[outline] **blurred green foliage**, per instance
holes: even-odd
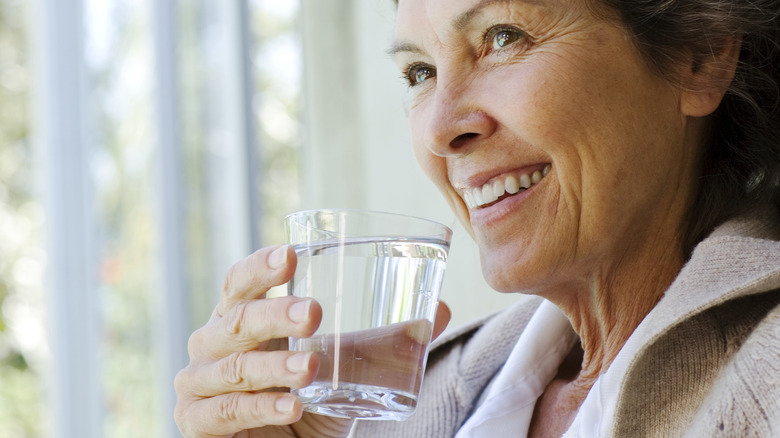
[[[95,237],[98,265],[95,270],[101,326],[98,335],[100,394],[104,416],[102,435],[113,438],[137,438],[140,424],[146,437],[161,436],[161,423],[171,414],[160,410],[161,380],[159,376],[154,332],[159,280],[159,244],[156,222],[155,158],[153,49],[150,2],[124,0],[84,2],[87,9],[98,6],[99,11],[88,11],[86,18],[90,132],[94,146],[89,167],[94,188]],[[29,0],[0,0],[0,438],[39,438],[52,436],[46,402],[48,352],[45,337],[43,274],[46,262],[43,240],[44,214],[36,179],[40,171],[29,136],[34,130],[30,105],[33,76],[30,67],[30,39]],[[258,144],[257,189],[263,217],[258,226],[264,245],[283,240],[281,217],[299,207],[298,158],[301,143],[300,112],[300,50],[295,19],[296,1],[281,7],[276,0],[250,0],[253,78],[255,90],[255,123]],[[209,232],[209,185],[205,139],[210,135],[205,119],[203,47],[210,22],[202,0],[178,1],[180,86],[187,218],[187,265],[194,325],[200,326],[210,314],[217,291],[213,289],[214,278],[223,276],[210,265]]]
[[[41,208],[35,195],[34,156],[29,139],[30,123],[30,76],[28,54],[28,35],[26,27],[26,2],[19,0],[0,0],[0,437],[29,438],[45,436],[47,424],[45,420],[42,372],[40,344],[35,344],[24,326],[37,316],[30,310],[39,305],[42,292],[42,280],[40,274],[44,262],[41,248],[42,230]]]

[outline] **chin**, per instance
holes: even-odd
[[[573,260],[562,258],[555,252],[538,250],[546,246],[538,242],[531,244],[522,244],[516,239],[509,243],[499,246],[489,246],[479,245],[482,274],[488,284],[498,292],[507,293],[518,293],[532,295],[545,295],[545,292],[575,278],[573,267]],[[561,251],[565,254],[572,254],[572,251]],[[552,245],[548,241],[547,246]]]
[[[531,277],[523,273],[528,270],[524,268],[522,262],[515,261],[509,262],[503,257],[497,257],[496,250],[488,251],[480,250],[480,255],[482,274],[486,281],[494,290],[504,293],[526,293],[533,288],[528,282],[520,279],[528,280]]]

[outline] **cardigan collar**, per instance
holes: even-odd
[[[647,345],[677,324],[707,309],[737,298],[780,288],[780,216],[776,209],[762,208],[748,215],[731,220],[716,228],[710,235],[697,245],[690,258],[662,298],[635,330],[628,342],[640,342]]]
[[[634,331],[606,373],[619,377],[602,390],[606,393],[620,394],[617,399],[607,397],[601,407],[604,415],[614,420],[610,433],[602,429],[597,435],[624,436],[628,434],[658,433],[662,436],[682,436],[695,410],[699,408],[716,377],[761,318],[780,301],[780,221],[777,210],[763,209],[749,215],[726,222],[696,247],[691,257],[662,298]]]

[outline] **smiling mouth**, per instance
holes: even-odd
[[[543,169],[517,175],[510,174],[501,176],[489,181],[480,187],[462,189],[460,192],[462,199],[470,210],[488,207],[516,194],[521,193],[539,182],[548,174],[551,169],[551,165],[547,164]]]

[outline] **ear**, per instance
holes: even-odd
[[[700,117],[707,116],[716,110],[732,82],[738,63],[741,46],[741,38],[735,37],[722,41],[718,46],[711,46],[711,52],[707,53],[702,52],[693,55],[683,74],[683,93],[681,97],[681,110],[686,116]]]

